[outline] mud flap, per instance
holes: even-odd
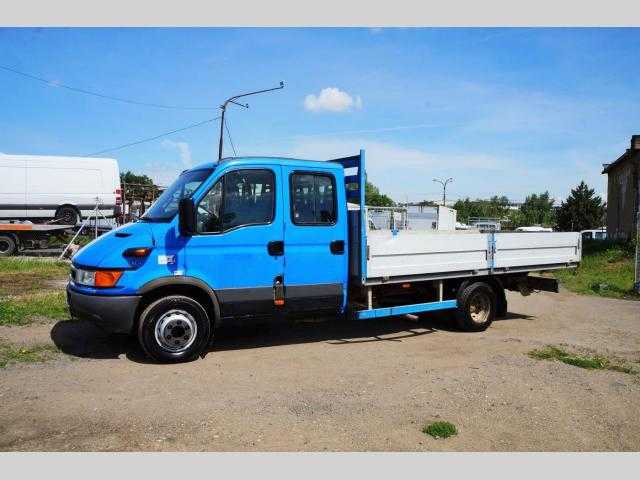
[[[557,280],[553,278],[542,277],[536,276],[526,276],[525,279],[525,285],[529,290],[545,291],[549,292],[558,293],[559,291],[559,285]]]

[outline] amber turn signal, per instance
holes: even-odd
[[[128,257],[143,258],[148,256],[151,251],[151,248],[145,247],[141,247],[137,248],[130,248],[124,251],[123,256]]]
[[[95,287],[113,287],[117,282],[124,272],[122,271],[99,270],[95,272]]]

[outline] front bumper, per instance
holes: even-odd
[[[104,330],[113,333],[132,333],[135,321],[135,316],[138,304],[140,300],[141,296],[109,296],[89,295],[77,292],[67,285],[67,301],[71,316],[78,319],[91,321]]]

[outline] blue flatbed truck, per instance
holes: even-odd
[[[505,251],[496,249],[496,235],[464,232],[419,235],[415,232],[373,232],[367,221],[365,198],[365,154],[363,150],[356,156],[326,161],[262,157],[229,158],[185,170],[140,219],[95,239],[73,256],[67,298],[72,317],[91,320],[109,332],[135,334],[145,352],[158,362],[178,362],[194,358],[210,346],[216,327],[225,322],[321,315],[366,319],[455,308],[458,325],[466,331],[486,330],[495,317],[506,314],[505,288],[525,293],[533,289],[558,291],[555,280],[528,276],[529,271],[576,266],[580,256],[579,237],[546,237],[539,241],[527,236],[528,254],[523,262],[521,240],[504,237]]]

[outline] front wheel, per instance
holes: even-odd
[[[211,324],[208,314],[201,304],[192,298],[181,295],[172,295],[158,299],[145,308],[140,317],[138,329],[138,339],[143,349],[147,355],[157,361],[165,363],[171,363],[187,361],[196,357],[209,343],[211,332]]]
[[[497,309],[497,298],[495,293],[491,286],[483,282],[477,282],[469,285],[459,292],[457,301],[458,305],[456,313],[456,317],[458,325],[462,330],[469,331],[482,331],[487,329],[495,318]]]

